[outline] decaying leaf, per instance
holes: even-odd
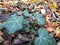
[[[57,23],[59,22],[53,22],[56,20],[50,15],[52,14],[50,14],[46,16],[46,27],[47,31],[51,32],[55,31],[56,26],[60,25]]]
[[[46,31],[53,32],[55,28],[53,27],[47,27],[46,29],[48,30]]]
[[[30,39],[27,39],[29,38],[22,36],[20,33],[17,38],[14,40],[13,44],[19,44],[30,41]]]
[[[55,27],[56,27],[54,24],[50,23],[46,23],[46,26],[45,26],[47,30],[47,31],[51,32],[55,31]]]
[[[1,35],[0,37],[0,42],[1,44],[4,40]]]
[[[0,20],[1,22],[5,22],[11,15],[11,13],[10,12],[4,13],[6,12],[2,12],[0,16]]]
[[[4,35],[3,32],[0,31],[0,36],[3,35]]]

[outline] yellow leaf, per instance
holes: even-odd
[[[37,2],[37,0],[30,0],[33,2]]]
[[[60,37],[60,27],[58,27],[57,26],[56,30],[55,34],[56,33],[55,37]]]
[[[56,3],[54,3],[56,2],[52,3],[49,5],[50,9],[54,10],[53,11],[58,7]]]
[[[60,33],[56,33],[55,37],[56,37],[60,38]]]
[[[0,8],[2,8],[2,5],[0,3]]]

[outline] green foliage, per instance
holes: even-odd
[[[11,17],[7,21],[4,22],[0,25],[0,29],[5,28],[7,29],[8,32],[10,35],[11,33],[15,33],[16,31],[19,31],[19,30],[25,30],[25,31],[30,33],[30,35],[34,35],[36,31],[38,31],[38,35],[40,36],[35,38],[34,43],[35,43],[35,45],[57,45],[55,41],[52,37],[50,37],[50,35],[48,33],[45,28],[41,28],[39,29],[39,26],[41,26],[45,24],[45,20],[44,18],[43,15],[39,14],[39,13],[29,13],[29,10],[25,9],[23,11],[14,11],[13,9],[12,12],[16,12],[13,15],[11,15]],[[23,8],[25,8],[24,5]],[[32,12],[34,12],[34,10]],[[38,29],[39,29],[39,30]],[[31,45],[31,44],[30,45]]]
[[[35,45],[57,45],[55,41],[49,34],[49,33],[48,33],[45,28],[40,28],[40,26],[41,26],[45,24],[45,20],[42,14],[36,13],[36,11],[38,11],[39,10],[39,8],[33,9],[31,10],[30,11],[27,9],[27,6],[24,6],[23,3],[22,6],[20,7],[22,10],[21,11],[16,11],[16,10],[10,10],[15,13],[11,15],[9,19],[7,19],[7,21],[4,22],[0,25],[0,29],[6,28],[9,34],[15,33],[16,31],[19,31],[20,32],[19,30],[25,30],[26,32],[29,32],[29,36],[32,36],[28,38],[31,38],[32,40],[29,41],[33,41],[33,38],[35,38],[34,43]],[[23,36],[19,34],[18,37],[16,39],[18,38],[19,40],[17,41],[17,43],[22,43],[20,42],[22,40],[22,42],[25,40],[25,41],[28,41],[28,39]],[[38,37],[35,38],[35,33],[36,33],[36,31],[38,31]],[[33,8],[33,5],[31,5],[29,8],[31,9],[31,8]],[[32,42],[29,43],[29,45],[33,45]],[[0,36],[1,39],[3,38]],[[56,30],[59,31],[59,30]],[[20,40],[20,39],[22,39]],[[39,4],[39,3],[38,4]],[[22,8],[21,7],[22,7]],[[1,9],[0,9],[1,10]],[[25,35],[26,36],[26,35]],[[28,35],[27,35],[28,36]]]
[[[25,20],[24,18],[23,23],[27,25],[28,23],[29,25],[29,22],[26,18]]]
[[[35,43],[34,41],[35,45],[57,45],[55,41],[48,33],[45,28],[40,28],[38,31],[38,33],[39,37],[35,38]]]
[[[42,15],[38,13],[36,15],[35,13],[35,18],[37,21],[39,26],[40,25],[44,25],[45,24],[45,20],[43,16],[44,15]]]
[[[23,12],[22,11],[18,11],[17,13],[18,15],[22,15]]]
[[[28,10],[24,10],[23,13],[24,16],[28,17],[32,17],[32,13],[31,15]]]
[[[23,29],[27,32],[31,31],[30,30],[30,29],[29,25],[25,25]]]
[[[31,29],[30,30],[31,26],[34,26],[32,28],[33,30],[37,30],[37,27],[35,26],[37,23],[35,23],[35,22],[33,19],[37,20],[35,21],[38,22],[38,26],[39,25],[44,25],[45,23],[44,17],[41,15],[37,13],[32,14],[34,13],[29,13],[29,10],[25,9],[27,10],[21,11],[14,11],[16,12],[12,15],[11,16],[8,20],[1,24],[3,25],[0,25],[0,29],[5,28],[3,27],[7,28],[9,34],[16,32],[16,31],[24,29],[26,32],[29,32]],[[32,21],[30,21],[31,18]],[[30,23],[33,24],[31,25],[30,24]],[[32,22],[33,22],[34,23],[32,23]]]
[[[1,25],[2,27],[3,29],[3,27],[7,28],[9,34],[16,32],[17,30],[21,30],[23,27],[23,16],[18,16],[14,15],[12,16],[5,22]]]

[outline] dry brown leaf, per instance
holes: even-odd
[[[4,35],[3,32],[0,31],[0,36],[3,36]]]
[[[49,14],[46,16],[46,26],[47,24],[46,29],[50,32],[51,32],[55,31],[56,26],[60,25],[59,24],[58,22],[53,22],[56,20],[51,16],[53,15]]]
[[[53,27],[46,27],[47,31],[52,32],[56,29]]]
[[[4,40],[1,35],[0,37],[0,42],[1,44]]]
[[[55,37],[59,37],[60,39],[60,33],[56,33]]]

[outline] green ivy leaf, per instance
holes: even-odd
[[[33,13],[37,10],[34,9],[33,8],[31,12]]]
[[[46,30],[45,28],[40,28],[38,31],[38,33],[39,37],[35,38],[35,43],[34,41],[35,45],[57,45],[54,39],[51,37],[50,36]]]
[[[22,15],[23,12],[22,11],[18,11],[17,13],[18,15]]]
[[[3,27],[7,28],[9,34],[16,32],[17,30],[21,30],[23,27],[23,16],[18,16],[14,15],[12,16],[5,22],[1,25],[0,24],[0,28],[5,28]]]
[[[22,6],[23,11],[27,9],[27,7],[23,5]]]
[[[29,21],[26,19],[25,18],[23,23],[27,25],[28,23],[29,25]]]
[[[30,31],[30,26],[29,25],[25,25],[24,28],[25,31],[28,32]]]
[[[44,25],[45,24],[45,20],[43,16],[44,15],[42,15],[38,13],[34,15],[36,20],[37,20],[39,26],[40,25]]]
[[[28,10],[24,10],[23,15],[27,17],[32,17],[32,15],[31,13],[30,15]]]
[[[31,30],[30,34],[33,35],[35,31],[36,30],[32,29]]]
[[[31,31],[30,30],[29,27],[30,29],[29,25],[29,21],[26,19],[24,19],[23,25],[24,23],[24,28],[23,29],[27,32]]]

